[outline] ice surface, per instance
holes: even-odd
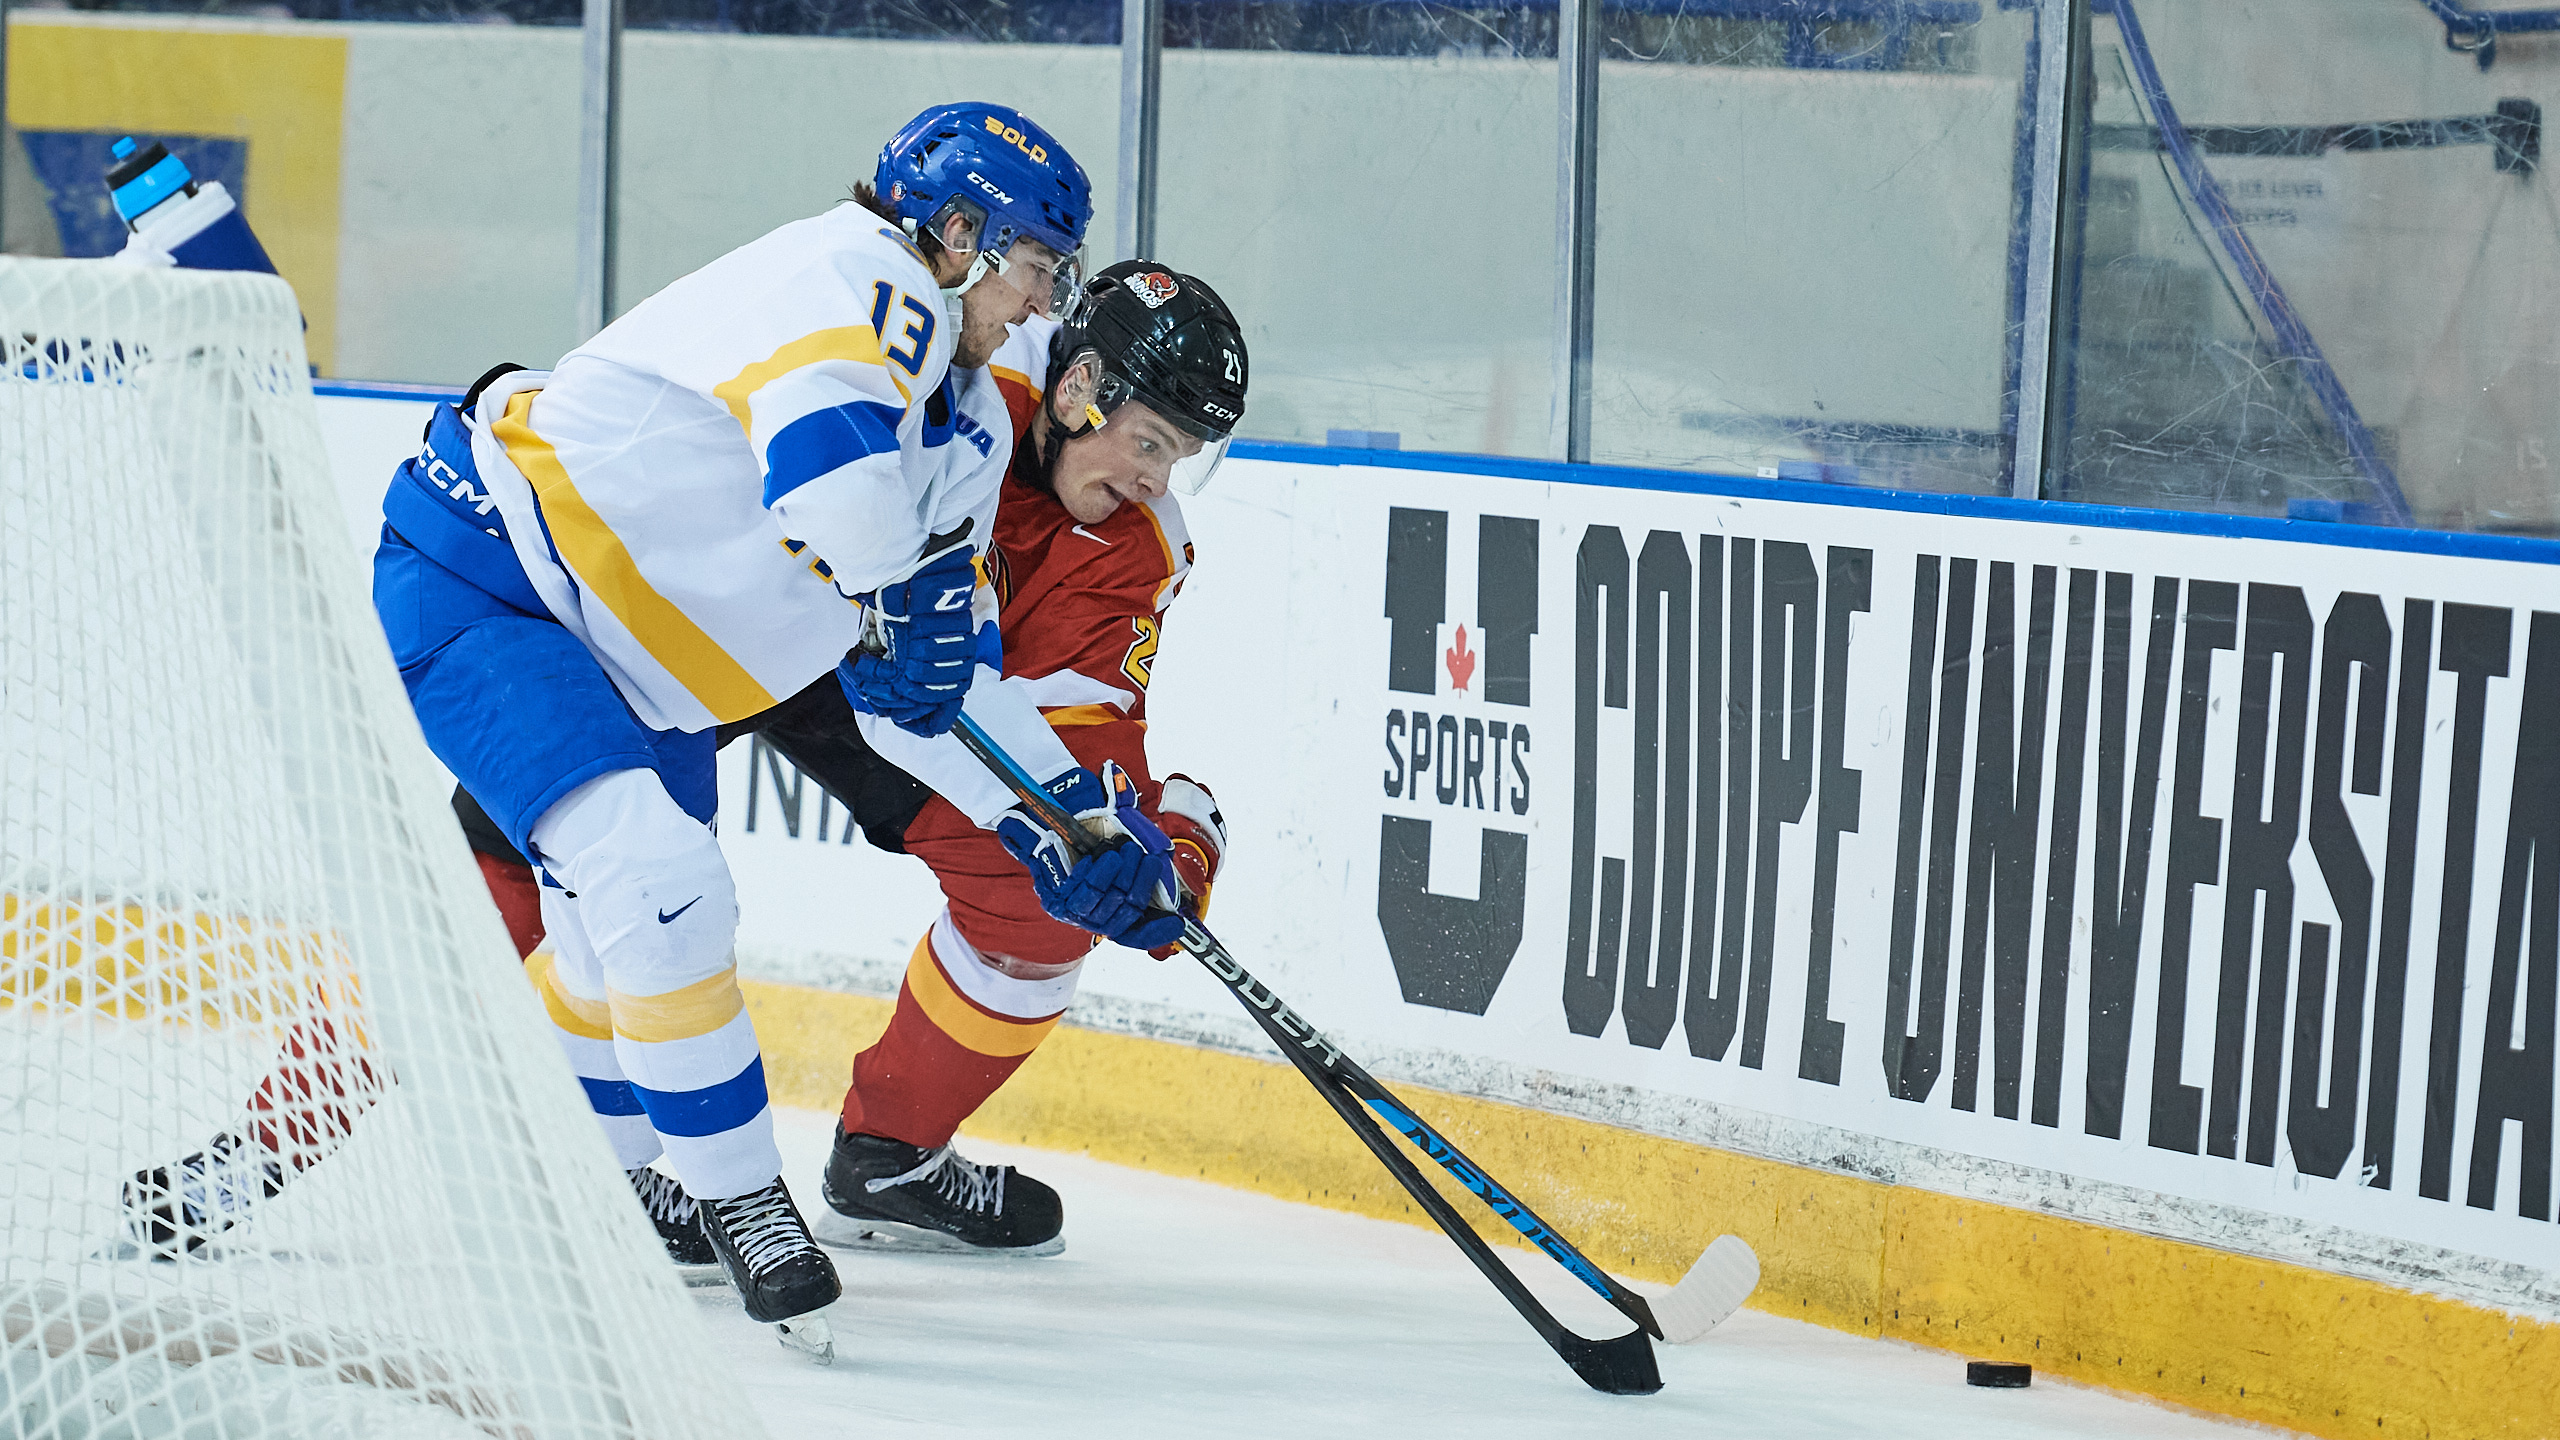
[[[836,1252],[847,1294],[831,1311],[838,1360],[826,1369],[779,1348],[768,1328],[748,1323],[725,1288],[695,1292],[731,1365],[776,1440],[868,1435],[1002,1434],[1050,1439],[1288,1435],[1626,1436],[1639,1424],[1669,1435],[1758,1440],[2052,1440],[2093,1435],[2141,1440],[2271,1433],[2039,1379],[2025,1392],[1968,1389],[1961,1356],[1851,1336],[1746,1310],[1694,1346],[1656,1346],[1667,1388],[1653,1397],[1609,1397],[1587,1390],[1438,1234],[1064,1155],[962,1141],[971,1158],[1015,1163],[1059,1188],[1067,1211],[1064,1255],[1031,1260]],[[1592,1336],[1620,1333],[1626,1324],[1542,1258],[1521,1254],[1514,1265],[1560,1316]],[[804,1206],[814,1206],[833,1116],[777,1111],[787,1179]]]

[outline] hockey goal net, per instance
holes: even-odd
[[[754,1428],[731,1383],[711,1370],[704,1333],[547,1032],[453,822],[402,695],[326,471],[293,293],[275,278],[153,271],[109,262],[0,259],[0,979],[1,1432],[30,1436],[731,1436]]]

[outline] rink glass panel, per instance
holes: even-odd
[[[546,15],[331,6],[253,20],[173,15],[164,25],[130,4],[111,17],[72,11],[14,11],[9,22],[9,143],[0,149],[9,251],[77,257],[111,253],[124,243],[101,180],[115,139],[163,140],[200,175],[229,188],[303,305],[312,360],[321,376],[461,384],[502,358],[545,366],[574,342],[579,50],[573,6],[565,24],[513,23]],[[352,19],[469,19],[478,23],[337,24]]]
[[[1386,432],[1363,439],[1404,449],[1540,456],[1548,454],[1555,275],[1556,11],[1467,8],[1410,0],[1370,5],[1175,0],[1166,6],[1156,257],[1211,282],[1236,310],[1251,349],[1251,388],[1240,435],[1323,445],[1333,431]]]
[[[2024,78],[2034,43],[2033,14],[1994,4],[1846,0],[1824,19],[1753,19],[1751,5],[1646,2],[1604,10],[1598,149],[1592,460],[1919,490],[2006,493],[2017,418],[2026,207]]]
[[[978,99],[1015,107],[1056,136],[1082,166],[1094,186],[1097,214],[1087,236],[1089,261],[1097,266],[1111,254],[1118,149],[1116,16],[1099,43],[1015,43],[1016,26],[984,27],[955,12],[946,25],[906,13],[900,28],[863,6],[794,5],[634,7],[624,46],[613,300],[617,314],[720,255],[777,227],[847,201],[855,182],[872,180],[880,145],[902,124],[931,105]],[[767,34],[718,29],[724,10],[730,20],[768,27]]]
[[[2311,518],[2378,519],[2394,484],[2419,527],[2532,534],[2560,531],[2560,210],[2540,165],[2523,161],[2531,109],[2560,104],[2560,36],[2502,35],[2488,59],[2448,49],[2446,27],[2424,6],[2400,0],[2135,0],[2132,34],[2112,3],[2094,7],[2085,185],[2066,192],[2060,272],[2052,499]],[[2159,129],[2164,100],[2263,271],[2244,268]],[[2289,308],[2308,344],[2289,339],[2271,310]],[[2139,61],[2146,46],[2157,73],[2156,91]]]

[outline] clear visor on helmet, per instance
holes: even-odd
[[[1043,302],[1040,313],[1064,321],[1084,294],[1083,252],[1058,258],[1044,246],[1028,251],[1019,240],[1003,255],[988,255],[998,273],[1006,275],[1027,296]],[[1026,266],[1028,273],[1018,278],[1012,275],[1015,265]]]
[[[1056,265],[1051,280],[1048,316],[1064,320],[1082,299],[1084,289],[1084,256],[1082,250],[1061,259]]]
[[[1174,463],[1171,473],[1171,485],[1186,496],[1196,496],[1203,490],[1224,458],[1231,443],[1231,437],[1222,436],[1205,443],[1199,451]]]
[[[1185,495],[1198,495],[1226,456],[1232,438],[1229,432],[1214,429],[1196,419],[1162,405],[1148,402],[1125,378],[1105,372],[1098,380],[1095,406],[1107,418],[1133,399],[1139,401],[1148,411],[1199,444],[1198,450],[1175,460],[1170,467],[1169,484]],[[1088,361],[1098,358],[1085,351]]]

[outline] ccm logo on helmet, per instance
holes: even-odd
[[[967,177],[1000,203],[1011,204],[1014,197],[975,171],[970,171]]]
[[[984,128],[991,134],[999,136],[1019,150],[1036,163],[1045,165],[1047,158],[1045,146],[1030,143],[1019,129],[1008,127],[995,117],[984,117]]]
[[[1219,419],[1230,422],[1238,418],[1237,412],[1227,409],[1209,401],[1201,401],[1201,408],[1205,411]]]

